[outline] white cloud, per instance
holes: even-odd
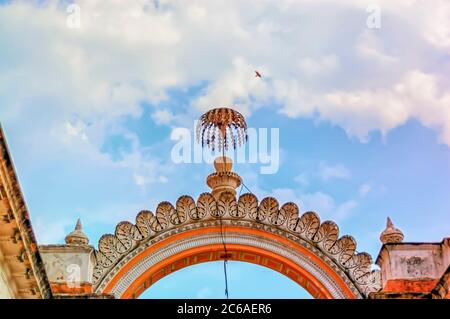
[[[335,199],[329,195],[322,192],[315,192],[313,193],[308,193],[300,195],[300,199],[302,202],[303,209],[308,210],[314,211],[318,213],[322,220],[329,219],[336,221],[341,221],[345,219],[350,216],[354,209],[357,205],[357,202],[353,200],[348,200],[341,203],[336,203]]]
[[[450,91],[445,90],[445,84],[432,74],[427,74],[417,70],[409,72],[398,82],[387,88],[380,89],[342,90],[332,91],[319,96],[315,96],[308,92],[301,92],[294,83],[284,95],[290,96],[281,111],[291,117],[310,116],[317,113],[320,119],[326,120],[338,125],[344,129],[349,136],[356,136],[363,142],[368,141],[370,132],[377,130],[384,134],[414,118],[426,127],[440,131],[440,141],[450,146],[450,110],[447,106],[450,102]],[[304,100],[304,103],[296,104],[290,100],[292,96]]]
[[[280,205],[287,202],[295,202],[299,207],[301,212],[310,211],[315,211],[320,217],[322,221],[327,220],[341,221],[349,217],[354,211],[354,209],[357,205],[357,201],[350,199],[337,204],[336,200],[330,195],[319,191],[317,192],[301,192],[297,195],[295,190],[288,188],[278,188],[272,190],[271,196],[274,196],[280,203]]]
[[[275,188],[277,189],[273,189],[271,194],[269,195],[274,197],[279,201],[280,205],[281,205],[287,202],[296,202],[300,207],[300,203],[297,195],[294,189],[288,188]],[[260,194],[259,197],[260,195],[262,199],[262,197]]]
[[[67,234],[75,228],[76,219],[69,218],[59,219],[52,219],[51,223],[45,222],[43,218],[37,217],[33,224],[39,244],[48,244],[63,243],[61,242]]]
[[[169,124],[174,118],[174,116],[172,112],[166,109],[162,110],[159,110],[155,111],[152,115],[152,117],[157,124]]]
[[[232,61],[232,67],[219,76],[214,83],[207,88],[206,94],[200,97],[194,104],[197,108],[203,112],[214,107],[225,106],[232,106],[245,115],[250,115],[250,105],[256,106],[270,96],[270,89],[265,79],[270,73],[260,66],[251,65],[242,58],[237,58]],[[263,74],[263,78],[258,78],[254,76],[255,69]]]
[[[447,6],[445,8],[439,7],[434,9],[436,10],[435,15],[430,15],[428,22],[430,27],[424,30],[424,36],[434,45],[438,47],[446,48],[446,49],[450,48],[450,26],[448,22],[450,19],[450,6],[447,2]]]
[[[305,173],[302,173],[298,175],[294,178],[295,183],[296,182],[301,186],[307,186],[309,185],[309,181]]]
[[[411,1],[411,5],[404,8],[404,18],[408,20],[428,42],[437,48],[447,50],[450,48],[450,26],[448,22],[450,19],[450,2],[443,0],[434,0],[430,2],[424,2],[417,0]]]
[[[135,180],[136,185],[141,187],[147,185],[145,184],[149,184],[148,183],[147,179],[143,176],[138,174],[134,174],[133,176],[134,182]]]
[[[164,183],[168,183],[169,181],[169,180],[166,176],[162,175],[160,176],[159,176],[158,180],[160,181],[158,182]]]
[[[381,39],[376,37],[374,33],[369,31],[370,30],[365,30],[360,36],[356,48],[358,53],[364,57],[371,59],[378,62],[387,64],[392,63],[398,60],[394,57],[389,55],[383,52],[385,50],[381,46]]]
[[[78,122],[74,124],[67,122],[65,124],[66,131],[69,136],[74,137],[80,137],[83,141],[87,141],[89,139],[84,131],[85,128],[82,122]]]
[[[351,215],[358,204],[355,200],[349,200],[342,203],[337,206],[335,212],[331,216],[335,216],[335,220],[339,221],[343,220],[347,218]]]
[[[336,55],[328,55],[322,57],[314,58],[306,57],[302,58],[299,62],[299,66],[300,70],[308,75],[315,75],[332,72],[338,67],[338,59]]]
[[[401,82],[397,83],[393,88],[378,90],[337,91],[326,95],[325,100],[327,105],[322,108],[322,116],[329,118],[334,122],[343,126],[350,135],[355,135],[363,139],[367,139],[368,133],[372,130],[378,129],[383,133],[406,122],[410,118],[417,118],[425,127],[438,128],[441,132],[441,141],[450,145],[450,110],[448,106],[450,102],[450,92],[439,92],[438,80],[435,76],[415,70],[408,73]]]
[[[327,180],[335,178],[340,179],[349,179],[350,177],[350,173],[349,169],[345,166],[341,164],[331,165],[327,165],[326,163],[322,162],[319,166],[319,173],[322,179]]]
[[[361,197],[365,197],[371,190],[372,188],[370,184],[366,183],[362,184],[359,188],[358,192]]]
[[[116,165],[120,167],[124,167],[130,169],[134,172],[133,177],[134,181],[137,186],[143,187],[149,184],[156,183],[165,183],[168,181],[167,177],[163,175],[158,175],[162,172],[167,172],[171,170],[171,163],[163,163],[157,159],[153,157],[149,158],[147,154],[143,152],[141,146],[136,146],[133,152],[129,153],[124,153],[121,160],[117,161]]]
[[[162,1],[157,7],[153,1],[141,0],[132,2],[77,1],[81,8],[82,26],[79,30],[66,27],[67,12],[54,0],[38,6],[30,2],[15,2],[0,7],[0,28],[2,36],[2,60],[8,62],[0,65],[0,93],[2,105],[9,105],[15,110],[1,110],[0,115],[6,121],[24,121],[25,114],[31,117],[37,112],[50,115],[40,125],[49,128],[69,120],[75,114],[84,120],[110,122],[124,116],[139,117],[142,113],[142,102],[156,103],[167,98],[167,89],[183,89],[206,82],[207,87],[192,104],[199,110],[221,105],[234,105],[245,114],[272,101],[281,105],[281,112],[291,117],[317,117],[343,127],[349,135],[367,140],[369,132],[377,129],[384,133],[415,117],[423,124],[439,131],[443,142],[450,144],[450,120],[448,114],[448,84],[444,81],[449,70],[430,60],[446,53],[450,43],[449,21],[450,3],[444,0],[433,0],[432,6],[416,0],[379,1],[383,22],[381,31],[368,30],[365,23],[369,1],[338,1],[282,0],[272,3],[253,1],[220,1],[208,2]],[[423,75],[422,84],[440,86],[443,93],[425,96],[422,91],[401,93],[393,84],[406,85],[414,74]],[[168,110],[152,112],[154,120],[163,125],[180,114]],[[263,79],[253,78],[255,68],[263,73]],[[429,104],[433,104],[431,112],[417,109]],[[379,32],[389,28],[389,35]],[[385,71],[377,74],[381,65]],[[342,21],[343,11],[348,18]]]

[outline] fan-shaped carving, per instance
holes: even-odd
[[[214,217],[221,217],[225,215],[227,215],[231,216],[236,214],[237,209],[237,205],[235,196],[231,193],[227,192],[225,192],[220,195],[217,205],[217,216]]]
[[[283,204],[283,206],[279,209],[283,211],[284,211],[287,218],[287,219],[294,218],[298,218],[299,210],[298,205],[292,202],[290,202]]]
[[[134,243],[142,239],[142,236],[135,225],[134,225],[129,222],[124,221],[124,222],[119,223],[116,227],[115,235],[120,241],[124,246],[126,250],[128,250],[135,245],[134,244]]]
[[[372,292],[380,291],[382,289],[381,278],[381,272],[378,270],[374,270],[372,271],[367,273],[362,276],[358,281],[360,282],[360,286],[364,294],[367,295]]]
[[[301,218],[296,218],[292,217],[294,218],[288,218],[287,224],[287,228],[291,231],[297,233],[302,233],[304,229],[303,230],[302,225]]]
[[[318,216],[315,212],[310,212],[305,213],[301,216],[300,221],[302,231],[301,234],[306,238],[311,240],[314,236],[318,230],[320,226],[320,220]]]
[[[255,195],[254,195],[250,193],[246,193],[246,194],[241,195],[238,202],[238,207],[236,212],[237,213],[231,216],[237,218],[242,218],[246,217],[247,214],[256,216],[257,211],[258,207],[258,201]]]
[[[201,219],[207,216],[217,216],[217,204],[213,196],[209,193],[204,193],[199,196],[197,203],[197,214],[198,219]]]
[[[271,197],[265,197],[261,202],[258,208],[256,215],[252,216],[252,214],[249,215],[251,218],[256,220],[257,221],[263,221],[268,216],[272,214],[277,214],[279,205],[277,200],[275,198]]]
[[[276,226],[280,226],[283,225],[291,214],[295,214],[296,211],[298,215],[298,210],[297,205],[291,202],[288,202],[283,205],[280,209],[269,214],[268,218],[270,223]]]
[[[351,269],[352,273],[352,277],[357,281],[360,283],[364,283],[364,279],[363,276],[368,272],[370,272],[371,265],[372,261],[371,256],[367,253],[363,252],[355,255],[351,258],[355,261],[354,262],[355,267]]]
[[[356,242],[353,236],[345,235],[340,238],[337,241],[331,248],[329,251],[331,254],[336,255],[335,259],[336,258],[340,264],[346,268],[351,268],[352,258],[355,252],[356,248]]]
[[[113,266],[113,261],[107,257],[101,252],[97,250],[95,252],[95,257],[97,266],[101,266],[105,268],[110,267],[112,264]]]
[[[101,237],[99,241],[99,249],[106,257],[112,261],[114,261],[118,259],[122,253],[126,251],[126,247],[119,241],[117,237],[111,234],[106,234]]]
[[[318,243],[319,247],[323,248],[327,251],[331,250],[330,249],[335,243],[337,239],[339,234],[339,230],[337,225],[332,221],[326,221],[322,223],[317,232],[314,236],[313,239],[314,242]]]
[[[104,271],[104,267],[99,264],[98,264],[94,267],[92,277],[93,275],[93,281],[94,283],[98,281],[102,276]]]
[[[197,215],[197,211],[194,200],[190,196],[184,195],[179,198],[176,203],[176,208],[177,216],[174,221],[178,221],[178,224],[173,223],[171,217],[171,222],[175,225],[176,225],[183,223],[187,220],[188,217],[194,219],[196,219],[193,217]]]
[[[137,216],[136,217],[136,226],[143,237],[144,238],[148,238],[153,232],[151,228],[151,220],[153,216],[153,212],[146,210],[142,210],[144,211],[139,212]]]
[[[160,203],[159,203],[157,208],[156,210],[156,214],[157,226],[155,227],[155,231],[160,231],[167,228],[169,225],[170,217],[173,216],[175,210],[171,203],[165,201]]]
[[[294,203],[287,203],[280,209],[283,209],[287,214],[287,229],[293,232],[300,233],[303,231],[302,227],[301,220],[299,217],[299,210],[298,206]]]

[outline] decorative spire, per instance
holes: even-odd
[[[81,220],[78,218],[75,228],[75,230],[80,230],[78,231],[82,230]]]
[[[248,139],[247,132],[247,125],[245,119],[242,114],[230,108],[221,107],[210,110],[201,116],[197,125],[197,139],[201,146],[210,148],[214,152],[215,150],[222,151],[222,156],[215,159],[214,164],[216,171],[207,177],[207,184],[212,190],[213,195],[217,200],[223,192],[229,192],[236,196],[236,188],[240,186],[241,182],[241,177],[232,171],[232,162],[231,158],[225,156],[225,151],[230,148],[235,149],[245,143]]]
[[[404,237],[402,231],[394,227],[394,225],[392,221],[389,217],[387,217],[387,221],[386,228],[380,235],[380,239],[383,244],[394,243],[399,243],[403,241]]]
[[[66,244],[71,245],[82,246],[86,246],[89,244],[89,240],[82,230],[82,227],[80,219],[78,219],[74,230],[65,237],[65,240]]]
[[[215,159],[214,164],[216,171],[207,177],[207,184],[212,190],[212,194],[215,198],[219,198],[220,194],[224,192],[229,192],[236,196],[236,188],[240,187],[241,181],[240,176],[232,171],[232,159],[228,157],[222,156]]]

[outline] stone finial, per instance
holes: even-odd
[[[236,188],[240,186],[241,182],[240,176],[232,171],[232,159],[225,156],[221,156],[215,159],[214,164],[216,171],[207,177],[207,184],[212,190],[212,194],[216,199],[219,198],[220,194],[224,192],[229,192],[236,195]]]
[[[392,243],[399,243],[403,241],[404,237],[402,231],[394,227],[394,225],[392,221],[389,217],[387,217],[387,221],[386,228],[380,235],[380,239],[383,244]]]
[[[86,246],[89,244],[89,240],[82,230],[82,227],[80,219],[78,219],[74,230],[65,237],[65,240],[66,244],[71,245],[82,246]]]

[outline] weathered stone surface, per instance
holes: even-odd
[[[440,243],[389,243],[383,245],[376,262],[381,267],[382,287],[382,293],[423,293],[428,294],[437,286],[441,279],[446,273],[450,264],[449,258],[450,252],[449,240],[446,238]]]

